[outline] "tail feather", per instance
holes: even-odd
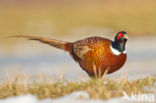
[[[68,47],[67,46],[66,48],[67,44],[71,44],[71,43],[63,41],[52,39],[40,37],[30,36],[20,35],[22,36],[9,36],[12,37],[21,37],[26,38],[30,40],[36,40],[41,42],[44,43],[48,44],[54,47],[59,49],[66,50],[68,51]]]

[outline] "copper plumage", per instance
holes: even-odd
[[[80,67],[89,74],[89,76],[93,77],[97,76],[101,78],[106,71],[107,74],[112,73],[118,70],[125,64],[127,57],[127,55],[125,51],[125,45],[128,38],[127,35],[127,33],[123,31],[120,32],[119,31],[115,37],[114,41],[112,41],[108,39],[100,37],[91,37],[73,42],[66,42],[58,40],[40,37],[30,36],[12,36],[15,37],[22,37],[27,38],[31,40],[37,40],[43,43],[45,43],[62,50],[68,51],[75,61],[79,63]]]

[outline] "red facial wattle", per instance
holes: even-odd
[[[123,37],[125,36],[121,33],[119,33],[117,37],[117,39],[121,39],[119,38]]]

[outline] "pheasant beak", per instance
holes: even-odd
[[[128,35],[124,35],[123,39],[124,37],[124,39],[128,39]]]

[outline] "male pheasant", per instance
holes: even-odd
[[[102,77],[104,73],[108,73],[106,74],[112,73],[118,70],[124,65],[127,58],[127,55],[125,49],[125,45],[128,39],[127,33],[125,31],[121,31],[120,33],[119,31],[115,37],[114,41],[112,41],[108,39],[100,37],[91,37],[73,42],[66,42],[58,40],[45,38],[32,36],[12,36],[15,37],[22,37],[27,38],[31,40],[37,40],[43,43],[49,44],[50,45],[56,48],[68,51],[75,61],[79,63],[80,67],[84,70],[92,77],[99,76],[97,77]]]

